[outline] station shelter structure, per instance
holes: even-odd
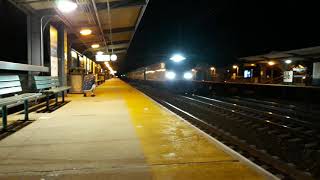
[[[239,59],[240,61],[239,65],[233,65],[232,69],[232,73],[238,77],[239,81],[252,83],[273,84],[303,85],[320,85],[320,46],[314,47],[278,52],[273,52],[266,54],[254,56],[244,57]]]
[[[10,0],[6,1],[0,1],[1,8],[16,15],[20,14],[22,23],[25,23],[25,29],[15,29],[16,33],[27,33],[26,43],[27,53],[25,59],[6,59],[0,58],[0,75],[18,74],[22,79],[23,86],[31,89],[32,83],[32,76],[37,75],[41,75],[58,76],[61,84],[72,86],[71,92],[77,92],[81,87],[82,78],[85,74],[92,73],[96,75],[97,80],[103,80],[115,74],[115,69],[117,62],[123,60],[134,36],[136,30],[147,6],[149,0],[133,0],[129,1],[109,0],[88,0],[74,1],[66,0],[67,3],[72,2],[76,7],[73,11],[67,12],[68,8],[64,10],[59,9],[59,1],[52,0],[48,1],[32,0]],[[106,55],[116,55],[117,61],[101,62],[96,59],[96,54],[99,52]]]

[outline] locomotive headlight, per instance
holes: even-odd
[[[191,72],[185,72],[184,75],[184,79],[188,80],[192,79],[193,76]]]
[[[171,80],[175,79],[176,75],[176,73],[171,71],[168,71],[168,73],[167,71],[165,75],[167,79]]]

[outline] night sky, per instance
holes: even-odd
[[[239,57],[268,53],[272,51],[278,51],[302,48],[314,46],[320,46],[320,14],[318,2],[309,0],[302,1],[294,0],[260,0],[256,1],[224,0],[215,1],[213,0],[150,0],[149,4],[137,32],[129,50],[126,58],[117,63],[120,72],[126,72],[144,66],[166,60],[175,52],[181,52],[190,60],[218,67],[223,67],[236,62]],[[10,61],[25,63],[27,59],[26,28],[26,17],[23,13],[12,6],[5,0],[0,0],[0,19],[2,24],[0,30],[1,38],[0,59]]]
[[[21,63],[27,63],[27,19],[25,14],[19,10],[9,2],[6,0],[0,0],[0,23],[1,21],[0,30],[0,36],[1,34],[0,40],[1,44],[0,53],[0,61],[5,61]]]
[[[266,1],[261,0],[257,1],[222,0],[218,1],[208,0],[151,0],[146,11],[130,48],[126,59],[120,62],[119,67],[122,72],[133,70],[139,67],[156,63],[162,60],[166,60],[173,52],[181,52],[191,60],[202,62],[219,67],[223,67],[236,61],[238,57],[248,56],[277,51],[294,49],[320,45],[320,26],[318,25],[320,16],[319,7],[315,1],[300,1],[288,0],[274,1],[270,0]]]

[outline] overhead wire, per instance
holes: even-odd
[[[104,34],[100,20],[98,12],[96,5],[95,0],[91,0],[93,6],[94,12],[96,16],[97,22],[100,30],[101,36],[104,42],[107,53],[109,52],[107,42],[106,42]]]
[[[114,53],[113,41],[112,28],[111,12],[110,4],[109,0],[107,0],[107,4],[108,18],[109,31],[110,41],[111,46],[112,54]]]

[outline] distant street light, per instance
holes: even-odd
[[[57,7],[61,12],[65,13],[69,13],[73,11],[77,8],[77,4],[69,0],[58,0],[57,3]]]
[[[269,60],[268,65],[271,66],[271,81],[273,84],[274,76],[274,71],[273,67],[275,64],[275,62],[274,61],[270,61]]]
[[[292,60],[288,59],[289,60],[285,60],[286,65],[287,64],[291,64],[292,62]]]
[[[185,57],[180,54],[176,54],[174,55],[169,59],[171,60],[178,63],[179,62],[180,62],[186,59]]]
[[[210,68],[211,72],[211,76],[215,76],[216,72],[216,71],[215,67],[212,67]]]
[[[236,69],[236,78],[239,74],[239,67],[240,66],[236,65],[231,66],[234,68],[232,69]]]

